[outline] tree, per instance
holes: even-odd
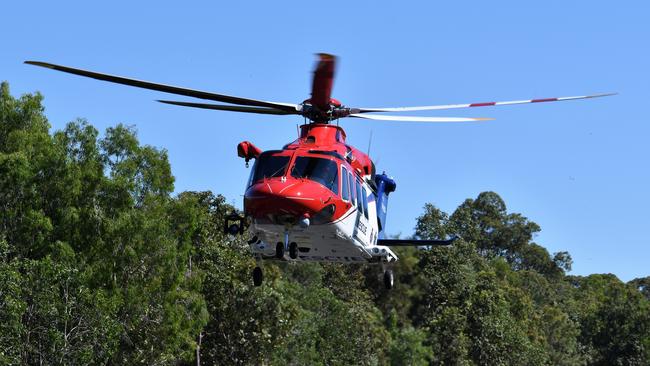
[[[17,330],[21,341],[9,348],[8,363],[163,363],[193,357],[194,336],[205,323],[205,309],[196,277],[186,273],[190,244],[175,237],[172,215],[175,203],[170,194],[174,187],[166,151],[139,145],[134,130],[120,125],[110,129],[101,140],[94,128],[82,119],[68,124],[64,130],[50,134],[39,95],[27,95],[15,100],[9,93],[8,85],[3,82],[0,91],[0,237],[4,242],[1,274],[7,281],[1,295],[7,307],[2,309],[2,317],[8,320],[9,329]]]
[[[646,277],[640,278],[637,278],[629,282],[629,284],[637,288],[646,298],[646,299],[650,300],[650,276]]]
[[[581,325],[581,331],[579,339],[584,348],[590,364],[595,365],[626,365],[647,364],[650,359],[650,304],[636,289],[623,283],[612,275],[591,275],[587,277],[572,277],[571,281],[577,290],[576,299],[581,305],[574,316],[578,318]]]
[[[650,294],[648,278],[639,278],[624,284],[613,275],[567,276],[573,262],[568,251],[552,254],[532,240],[541,227],[519,213],[508,212],[504,199],[492,191],[464,201],[451,215],[428,203],[416,221],[415,238],[438,239],[461,236],[451,247],[398,248],[401,260],[393,266],[398,281],[390,292],[382,287],[379,267],[264,261],[264,286],[254,287],[249,275],[256,264],[244,239],[223,234],[223,219],[236,209],[212,192],[184,192],[173,196],[174,178],[165,150],[139,144],[134,128],[116,124],[101,135],[87,120],[72,121],[63,130],[50,133],[39,94],[12,98],[7,83],[0,85],[0,364],[201,364],[336,365],[340,364],[397,365],[641,365],[650,363]]]

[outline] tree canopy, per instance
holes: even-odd
[[[235,209],[220,195],[210,192],[174,192],[174,179],[166,150],[139,144],[135,128],[118,124],[101,133],[85,120],[71,121],[62,131],[51,131],[39,93],[13,97],[6,82],[0,87],[0,364],[124,364],[349,365],[650,365],[650,276],[625,283],[613,275],[571,276],[572,259],[568,252],[550,253],[533,240],[541,227],[521,214],[509,212],[503,199],[495,192],[484,192],[461,203],[455,211],[447,214],[428,202],[415,222],[414,237],[437,240],[454,234],[461,237],[452,247],[398,249],[401,260],[395,265],[396,285],[390,292],[382,287],[379,269],[373,266],[266,263],[264,286],[254,287],[249,274],[255,265],[244,239],[223,235],[223,218]]]

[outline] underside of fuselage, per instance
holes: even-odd
[[[253,238],[250,243],[251,249],[258,260],[279,260],[309,262],[358,263],[392,263],[398,259],[397,255],[388,247],[375,245],[367,241],[368,235],[362,231],[364,227],[361,218],[357,217],[355,209],[351,214],[338,221],[319,225],[311,225],[305,228],[298,226],[287,227],[283,225],[269,224],[252,224],[249,229]],[[283,247],[282,255],[278,256],[278,245]],[[294,253],[289,249],[295,245]]]

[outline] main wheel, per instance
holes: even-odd
[[[284,258],[285,249],[283,243],[278,242],[276,245],[276,258],[280,259]]]
[[[240,234],[240,226],[237,224],[231,224],[228,228],[228,233],[231,235],[235,236],[239,234]]]
[[[392,289],[392,288],[394,284],[394,278],[392,270],[386,270],[384,273],[384,284],[386,289],[388,290]]]
[[[261,285],[263,281],[263,273],[261,268],[259,267],[255,267],[252,273],[254,286],[258,287],[261,286]]]
[[[291,259],[295,259],[297,258],[297,254],[298,248],[297,243],[293,242],[289,245],[289,255]]]

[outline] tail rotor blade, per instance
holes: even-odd
[[[329,108],[331,94],[332,90],[336,64],[336,57],[330,54],[320,53],[319,55],[319,61],[315,69],[312,85],[311,104],[322,111],[327,111]]]

